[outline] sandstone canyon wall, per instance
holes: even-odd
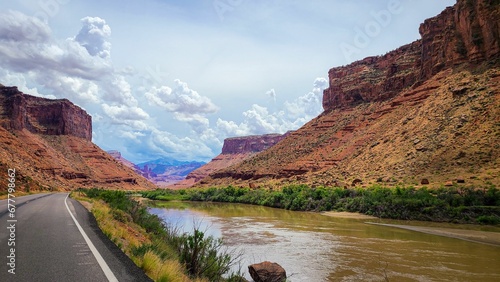
[[[221,153],[205,165],[193,171],[187,175],[186,179],[168,187],[175,189],[178,189],[190,187],[201,181],[210,174],[222,169],[238,164],[244,160],[250,158],[258,153],[266,150],[278,143],[287,136],[291,132],[284,134],[272,134],[249,136],[229,138],[225,139]]]
[[[154,185],[138,175],[131,169],[123,165],[91,142],[92,134],[92,128],[91,117],[82,109],[65,99],[56,100],[46,99],[25,94],[21,92],[15,87],[7,87],[0,85],[0,168],[5,171],[10,168],[16,170],[18,190],[67,190],[82,187],[92,187],[126,189],[153,189]],[[0,183],[3,190],[8,183]],[[1,181],[5,182],[5,176]]]
[[[346,66],[332,68],[329,72],[329,88],[325,89],[323,99],[324,112],[275,146],[236,165],[213,173],[202,182],[207,185],[239,185],[248,186],[250,182],[265,184],[308,183],[313,185],[350,185],[354,182],[367,184],[381,182],[392,184],[401,183],[418,185],[423,178],[430,179],[432,184],[439,186],[450,180],[466,178],[470,184],[500,183],[500,31],[500,2],[485,0],[459,0],[454,6],[446,9],[440,14],[425,21],[420,27],[421,39],[381,56],[369,57]]]
[[[91,116],[87,114],[84,110],[76,106],[67,99],[54,100],[41,98],[23,94],[22,92],[18,91],[17,87],[0,87],[0,104],[2,116],[2,127],[8,129],[19,130],[26,129],[31,132],[36,134],[57,135],[69,135],[82,138],[91,142],[92,136],[92,129]]]

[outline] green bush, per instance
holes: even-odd
[[[347,189],[336,187],[325,187],[311,188],[305,185],[288,185],[277,191],[273,190],[240,188],[231,186],[220,188],[197,189],[180,191],[163,190],[143,193],[143,196],[153,199],[158,199],[162,195],[167,195],[171,198],[196,201],[231,202],[250,204],[300,211],[327,211],[331,210],[359,212],[385,218],[412,220],[423,220],[457,222],[477,222],[480,216],[487,216],[480,221],[483,223],[495,221],[488,220],[489,216],[500,216],[500,212],[496,207],[500,207],[500,192],[496,187],[492,186],[485,189],[478,189],[471,187],[446,187],[435,189],[408,187],[402,187],[388,188],[377,185],[367,188],[353,188]]]
[[[142,257],[149,251],[151,251],[163,259],[170,255],[166,250],[171,249],[176,251],[179,261],[186,266],[187,272],[194,278],[205,278],[211,281],[222,281],[226,280],[224,276],[228,275],[228,281],[238,281],[239,273],[229,273],[231,267],[241,256],[233,257],[227,252],[222,249],[222,239],[216,239],[212,236],[206,237],[204,233],[197,229],[191,234],[187,233],[179,234],[178,229],[166,226],[158,216],[149,213],[146,208],[137,202],[130,199],[125,192],[96,189],[79,189],[90,198],[94,198],[103,200],[112,208],[111,212],[114,218],[122,222],[127,222],[132,221],[139,225],[152,235],[154,243],[139,246],[132,248],[132,254],[138,257]],[[142,196],[155,199],[170,198],[181,198],[189,193],[183,192],[175,192],[168,190],[157,190],[155,191],[143,192]],[[230,187],[224,190],[212,189],[207,190],[210,196],[207,198],[213,197],[224,200],[228,200],[237,195],[244,195],[240,192]],[[202,194],[190,194],[196,197],[201,196],[207,196]]]

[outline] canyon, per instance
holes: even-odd
[[[196,185],[201,186],[227,185],[277,187],[290,183],[303,183],[315,186],[361,186],[378,183],[389,185],[403,184],[441,186],[467,183],[474,185],[499,185],[500,174],[500,6],[497,1],[480,0],[476,1],[459,0],[453,7],[448,7],[440,14],[423,22],[418,29],[422,38],[381,56],[369,57],[345,66],[332,68],[329,72],[329,87],[324,90],[323,101],[324,112],[271,148],[233,165],[213,172]]]
[[[84,110],[65,99],[52,100],[28,95],[21,92],[15,87],[0,86],[0,168],[5,171],[12,169],[16,169],[16,185],[19,191],[41,190],[51,191],[70,190],[82,187],[90,188],[94,187],[133,190],[142,189],[154,189],[154,185],[128,167],[117,161],[107,153],[91,142],[92,134],[92,126],[91,117]],[[7,186],[7,177],[0,180],[1,190],[5,190]]]
[[[418,27],[421,38],[383,55],[368,57],[345,66],[335,67],[328,71],[329,86],[323,93],[323,112],[296,131],[280,134],[226,138],[220,154],[207,164],[200,167],[201,162],[159,172],[161,163],[146,164],[140,167],[124,159],[119,152],[113,151],[108,154],[92,143],[92,118],[85,111],[66,99],[51,100],[24,94],[15,87],[0,86],[0,167],[5,170],[15,168],[18,173],[20,186],[27,189],[68,190],[80,187],[95,187],[129,189],[154,189],[156,184],[174,189],[226,185],[235,185],[249,187],[278,187],[293,183],[302,183],[314,186],[364,186],[376,183],[387,185],[405,184],[438,186],[459,184],[484,185],[500,185],[500,3],[490,0],[458,0],[456,4],[434,17],[426,20]],[[4,189],[7,183],[4,178],[0,183]]]
[[[289,132],[285,134],[272,134],[236,137],[229,138],[225,139],[221,153],[205,165],[189,173],[185,179],[181,181],[169,186],[169,188],[176,189],[187,188],[192,186],[199,182],[211,174],[219,170],[238,164],[247,159],[270,148],[282,140],[292,132]]]

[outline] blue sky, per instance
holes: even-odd
[[[219,153],[225,137],[282,132],[298,128],[321,112],[322,90],[328,86],[327,75],[329,69],[369,56],[380,55],[419,38],[418,27],[423,20],[436,15],[456,1],[415,0],[289,1],[226,0],[188,1],[154,0],[132,1],[106,0],[24,0],[14,1],[0,0],[0,84],[18,86],[24,93],[51,98],[68,98],[93,116],[93,142],[106,150],[115,149],[135,163],[165,156],[183,160],[209,160]]]

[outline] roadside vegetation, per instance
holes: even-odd
[[[374,186],[367,188],[342,188],[328,187],[311,188],[306,185],[291,185],[278,190],[241,188],[230,186],[223,188],[191,189],[183,190],[159,190],[142,192],[143,197],[155,200],[209,201],[252,204],[298,211],[340,211],[357,212],[382,218],[444,222],[500,225],[500,190],[492,185],[485,188],[461,187],[444,187],[436,189],[405,187],[390,188],[379,186]]]
[[[165,225],[158,216],[150,214],[144,206],[131,198],[128,194],[122,191],[116,191],[96,189],[81,189],[72,193],[72,197],[80,201],[91,210],[104,234],[126,253],[147,275],[155,281],[244,281],[238,273],[231,273],[231,266],[239,261],[239,256],[230,252],[222,246],[222,239],[217,239],[211,236],[206,236],[204,232],[195,227],[192,233],[181,233],[177,227]]]

